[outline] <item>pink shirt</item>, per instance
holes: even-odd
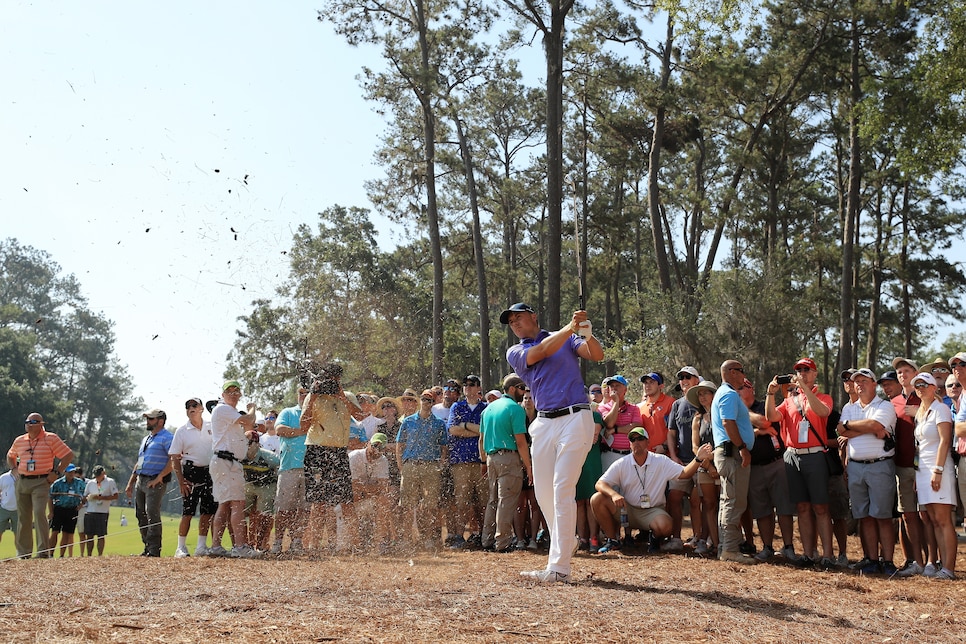
[[[643,426],[640,410],[636,405],[630,403],[625,400],[622,407],[618,412],[618,417],[616,425],[618,427],[626,425],[637,426]],[[613,437],[612,449],[625,451],[630,449],[630,445],[626,434],[620,433],[615,433]],[[598,406],[598,411],[602,416],[606,416],[613,407],[613,401],[604,401]]]

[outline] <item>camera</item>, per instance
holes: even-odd
[[[792,383],[792,374],[786,374],[784,375],[777,375],[775,379],[777,384],[782,385],[786,385]]]

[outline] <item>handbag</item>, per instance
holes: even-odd
[[[824,448],[824,452],[830,476],[835,476],[844,474],[844,468],[838,450],[833,450],[828,447],[827,440],[823,440],[818,434],[811,422],[807,418],[802,405],[796,396],[794,400],[798,410],[804,421],[807,422],[810,430]]]

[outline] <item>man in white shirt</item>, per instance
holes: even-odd
[[[688,479],[695,475],[700,464],[708,462],[712,455],[711,444],[705,444],[700,447],[694,459],[684,466],[677,463],[667,456],[648,450],[649,437],[644,427],[637,427],[627,432],[632,452],[614,462],[597,482],[596,487],[597,491],[591,499],[591,507],[606,538],[598,553],[605,554],[619,549],[618,532],[620,525],[620,514],[622,509],[627,512],[629,528],[651,531],[655,538],[661,539],[670,535],[672,530],[672,518],[665,508],[665,490],[668,482],[675,479]]]
[[[192,518],[200,506],[200,515],[198,529],[199,538],[195,553],[196,557],[208,554],[207,538],[212,518],[218,507],[213,497],[212,481],[209,466],[213,456],[211,423],[203,419],[202,415],[204,408],[200,398],[190,398],[185,404],[188,421],[176,431],[169,452],[169,456],[178,479],[182,498],[182,515],[179,527],[178,546],[175,553],[176,558],[189,557],[186,542]]]
[[[881,572],[891,575],[896,572],[893,562],[895,539],[892,515],[897,493],[895,481],[895,442],[885,440],[892,437],[896,422],[896,412],[891,402],[879,398],[876,394],[876,377],[870,369],[858,369],[851,377],[854,391],[859,399],[843,407],[837,430],[841,446],[847,444],[848,452],[847,478],[853,516],[859,521],[859,530],[864,556],[855,568],[866,575]],[[879,560],[880,548],[883,561],[880,568]]]
[[[244,526],[245,486],[242,461],[246,456],[248,444],[245,432],[254,428],[254,409],[250,410],[249,414],[239,414],[236,408],[243,394],[238,381],[231,380],[224,383],[222,398],[212,412],[211,424],[213,456],[209,466],[213,484],[213,498],[220,504],[214,516],[211,555],[249,558],[257,556],[257,552],[247,544],[247,531]],[[230,552],[222,548],[221,541],[225,528],[230,520],[234,544]]]

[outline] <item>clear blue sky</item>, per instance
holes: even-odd
[[[301,223],[316,221],[316,213],[333,204],[368,206],[362,182],[377,175],[370,159],[384,123],[362,99],[356,76],[370,52],[350,48],[317,19],[312,2],[66,2],[6,0],[0,4],[0,189],[1,235],[49,252],[65,271],[76,274],[92,308],[115,322],[117,357],[128,366],[136,391],[149,407],[164,406],[173,425],[183,423],[183,401],[190,396],[212,397],[217,393],[240,315],[248,314],[253,298],[271,297],[287,271],[286,251],[292,231]]]

